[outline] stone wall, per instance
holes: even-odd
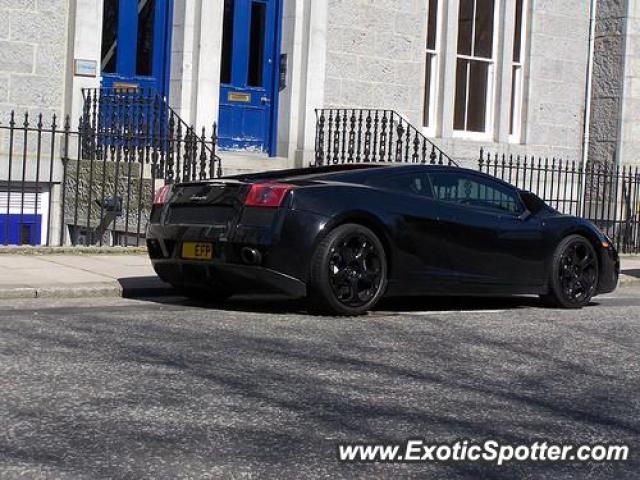
[[[624,88],[624,71],[626,16],[626,1],[614,0],[600,0],[598,6],[594,52],[594,71],[592,99],[592,110],[590,122],[591,137],[589,151],[589,161],[594,162],[615,164],[617,160]]]
[[[532,149],[537,146],[550,148],[555,155],[577,160],[581,155],[583,142],[589,30],[589,0],[540,0],[535,2],[531,26],[529,68],[529,87],[527,105],[526,135],[525,142]]]
[[[122,214],[115,219],[115,230],[135,234],[144,233],[150,214],[153,186],[152,178],[144,178],[139,163],[113,162],[92,161],[88,160],[84,161],[71,160],[68,164],[65,186],[65,223],[69,225],[76,225],[82,228],[86,228],[88,222],[90,229],[96,229],[102,220],[99,214],[104,213],[97,202],[103,198],[108,201],[117,198],[121,200]],[[138,223],[140,223],[140,232],[138,232]]]
[[[538,0],[529,3],[529,32],[525,66],[523,139],[518,144],[498,139],[497,127],[491,133],[495,141],[479,141],[448,134],[434,140],[446,151],[466,165],[476,165],[480,147],[499,152],[566,158],[575,161],[581,157],[584,123],[589,23],[589,0]],[[357,106],[395,109],[407,116],[416,126],[421,124],[424,83],[424,63],[426,0],[404,0],[396,2],[389,0],[329,0],[329,21],[327,37],[327,75],[324,104],[328,107],[346,107]],[[508,116],[510,87],[505,82],[501,93],[497,94],[495,119]],[[455,91],[454,85],[445,84],[442,91],[445,107],[453,105]],[[457,29],[457,25],[446,25],[444,29]],[[455,63],[455,54],[445,61]]]
[[[426,18],[426,2],[413,0],[328,0],[327,50],[326,69],[325,104],[326,108],[345,107],[385,108],[399,110],[415,124],[420,124],[424,77]]]
[[[5,125],[8,121],[8,112],[13,109],[19,112],[43,113],[46,118],[50,118],[53,113],[61,114],[64,106],[65,79],[67,67],[68,0],[0,0],[0,121]]]
[[[621,104],[621,115],[622,121],[620,150],[618,160],[621,165],[640,165],[640,3],[635,0],[630,2],[627,12],[627,16],[624,79],[624,94]]]

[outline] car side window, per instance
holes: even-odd
[[[465,173],[447,172],[436,172],[430,174],[435,198],[442,201],[450,202],[472,207],[488,209],[518,215],[525,211],[516,191],[490,179],[475,175]]]
[[[405,173],[376,178],[371,180],[369,184],[377,187],[395,191],[402,193],[417,195],[429,198],[433,198],[433,193],[429,179],[427,175],[423,173]]]

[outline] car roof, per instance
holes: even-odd
[[[256,173],[225,177],[229,179],[253,182],[266,180],[283,182],[318,181],[361,183],[375,178],[387,176],[391,173],[408,173],[412,171],[425,171],[433,172],[440,171],[469,173],[478,176],[487,177],[496,182],[513,189],[519,190],[511,184],[497,177],[480,171],[461,167],[444,165],[393,163],[361,163],[359,164],[345,164],[303,168]]]
[[[328,180],[343,181],[349,179],[354,180],[372,176],[383,175],[388,175],[391,170],[399,172],[427,168],[431,170],[448,169],[455,171],[459,167],[453,167],[436,165],[414,164],[403,164],[365,163],[363,164],[345,164],[314,167],[264,172],[232,176],[224,178],[248,181],[257,180],[277,180],[281,181],[288,180]]]

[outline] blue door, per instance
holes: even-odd
[[[104,0],[101,67],[103,87],[116,87],[129,89],[152,88],[162,95],[166,95],[168,87],[168,72],[170,53],[170,43],[172,0]]]
[[[281,8],[281,2],[277,0],[224,0],[224,17],[221,65],[221,81],[219,127],[219,141],[221,148],[232,150],[252,150],[275,154],[277,85]]]

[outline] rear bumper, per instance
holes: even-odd
[[[238,293],[277,293],[295,297],[305,297],[307,292],[308,264],[319,232],[327,221],[323,217],[305,212],[289,210],[262,219],[256,212],[242,216],[244,224],[196,225],[150,223],[147,232],[147,244],[152,264],[161,279],[176,286],[209,287],[222,286]],[[182,246],[184,242],[207,242],[213,245],[213,261],[193,261],[182,258]],[[245,248],[252,248],[260,253],[261,259],[255,263],[247,261],[241,254]]]
[[[307,293],[306,284],[298,279],[265,267],[236,264],[232,264],[216,261],[209,262],[168,259],[168,260],[152,260],[155,271],[162,280],[175,286],[185,287],[210,288],[223,287],[237,293],[277,293],[300,298],[305,297]]]
[[[620,274],[620,262],[619,257],[614,248],[611,247],[607,249],[602,249],[601,253],[600,270],[600,276],[598,290],[598,294],[604,294],[612,292],[617,288]]]

